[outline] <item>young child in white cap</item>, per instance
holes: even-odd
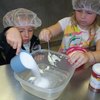
[[[16,54],[16,50],[18,46],[18,41],[19,40],[20,40],[19,42],[21,45],[21,41],[22,39],[22,43],[21,48],[22,48],[29,52],[33,52],[33,51],[41,48],[39,39],[34,35],[34,31],[39,27],[40,27],[42,22],[41,21],[37,16],[37,14],[30,10],[23,8],[19,8],[8,12],[3,18],[3,24],[4,28],[8,31],[9,32],[4,35],[7,35],[8,35],[8,39],[7,36],[6,36],[6,40],[5,38],[2,38],[0,45],[2,49],[2,53],[4,57],[6,63],[9,63],[12,57],[14,57]],[[11,28],[13,29],[11,30],[7,30],[7,29]],[[18,36],[19,34],[19,39],[18,37],[17,34]],[[18,38],[18,40],[16,39]],[[4,31],[5,33],[5,30]]]
[[[72,16],[70,17],[66,17],[60,20],[55,24],[49,27],[45,28],[41,31],[39,35],[39,39],[47,42],[53,37],[57,36],[58,35],[64,31],[62,42],[60,47],[59,52],[67,54],[68,58],[68,61],[72,64],[74,68],[77,68],[81,66],[82,65],[89,63],[91,65],[95,63],[100,62],[100,27],[98,23],[99,22],[100,14],[100,0],[72,0],[72,4],[73,8],[74,11]],[[96,50],[94,51],[89,51],[91,50],[87,49],[93,46],[96,46]]]

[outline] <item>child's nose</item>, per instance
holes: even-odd
[[[84,12],[82,13],[81,14],[81,18],[84,18],[82,19],[86,18],[86,14]]]
[[[29,36],[29,32],[26,30],[25,29],[24,34],[25,36]]]

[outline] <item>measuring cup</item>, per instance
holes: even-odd
[[[10,64],[11,68],[16,72],[18,73],[21,72],[25,71],[27,69],[32,69],[33,66],[37,66],[37,65],[31,54],[25,50],[21,50],[21,52],[17,55],[11,59]]]

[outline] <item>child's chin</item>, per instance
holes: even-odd
[[[24,44],[26,44],[30,41],[28,40],[23,41]]]

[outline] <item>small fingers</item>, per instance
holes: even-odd
[[[20,52],[22,44],[22,40],[21,38],[18,42],[17,40],[17,45],[16,50],[17,48],[16,53],[17,54]]]
[[[38,39],[43,40],[47,42],[50,40],[51,36],[50,35],[50,31],[48,29],[44,29],[40,32],[39,37],[40,38]]]
[[[72,64],[73,64],[78,60],[80,56],[78,55],[76,55],[75,51],[74,53],[69,55],[68,57],[68,61]]]
[[[81,59],[79,59],[74,63],[72,67],[77,68],[84,64],[83,59],[79,58]]]
[[[17,43],[15,42],[13,43],[12,44],[13,49],[17,49]]]
[[[75,52],[77,53],[73,53],[70,57],[69,55],[68,60],[70,63],[71,64],[72,64],[74,68],[78,68],[79,67],[85,63],[87,62],[85,54],[81,52]]]
[[[16,49],[16,53],[17,55],[20,51],[22,43],[22,40],[9,40],[8,38],[7,43],[14,49]]]
[[[14,42],[10,41],[12,40],[7,40],[7,42],[13,49]]]
[[[21,44],[18,44],[16,50],[17,48],[16,53],[16,55],[18,55],[21,49]]]
[[[9,29],[6,33],[6,38],[7,42],[13,49],[17,49],[16,53],[17,55],[20,50],[22,43],[22,39],[20,33],[17,28],[13,27]]]

